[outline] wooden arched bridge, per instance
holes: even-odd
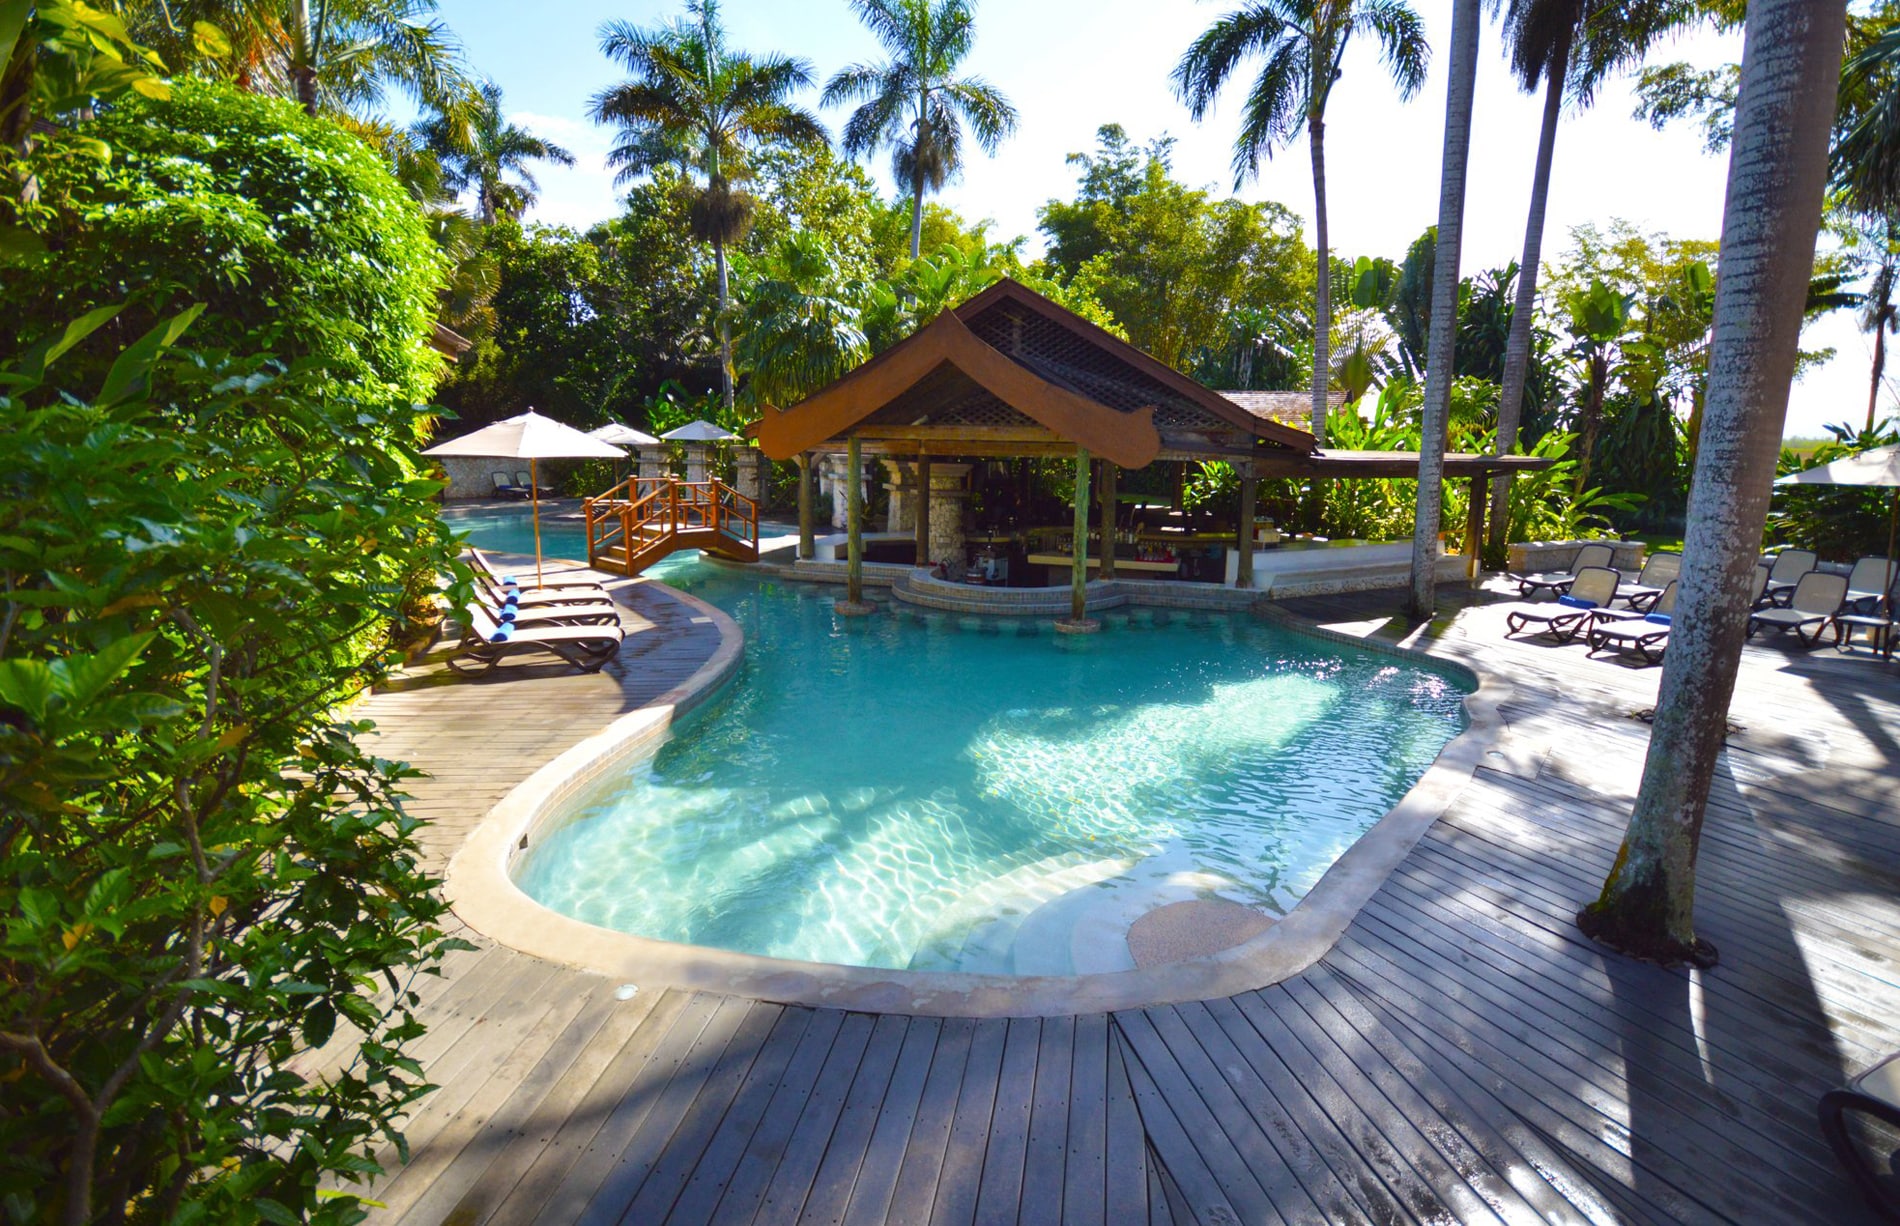
[[[589,566],[599,570],[632,576],[681,549],[697,549],[739,562],[758,561],[758,508],[756,500],[717,480],[692,482],[669,477],[632,477],[602,495],[584,500]]]

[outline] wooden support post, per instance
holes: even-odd
[[[1487,475],[1480,473],[1471,479],[1469,492],[1470,502],[1467,512],[1463,550],[1466,556],[1466,577],[1474,586],[1482,573],[1482,561],[1481,556],[1484,539],[1485,516],[1489,482]]]
[[[1254,574],[1255,530],[1258,481],[1251,461],[1237,461],[1236,466],[1239,476],[1239,513],[1237,531],[1237,556],[1236,589],[1247,590],[1253,588]]]
[[[1071,622],[1079,625],[1086,621],[1087,543],[1089,524],[1089,490],[1090,456],[1086,448],[1078,447],[1076,454],[1073,528],[1074,532],[1072,567],[1072,601]]]
[[[920,454],[917,464],[917,477],[918,487],[915,518],[915,566],[928,567],[931,561],[929,557],[931,501],[931,462],[926,454]]]
[[[1112,461],[1104,460],[1101,464],[1100,489],[1099,493],[1100,513],[1101,556],[1099,574],[1104,581],[1116,578],[1115,561],[1115,543],[1116,529],[1118,469]]]
[[[863,552],[862,531],[863,505],[862,460],[861,440],[855,432],[848,438],[848,479],[847,522],[848,544],[847,601],[854,606],[862,605],[862,556]]]
[[[815,555],[815,547],[813,523],[813,481],[811,452],[804,452],[795,457],[798,470],[798,485],[797,496],[799,537],[797,555],[800,560],[811,560]]]

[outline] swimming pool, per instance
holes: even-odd
[[[546,907],[602,927],[681,943],[816,962],[916,970],[1059,975],[1128,969],[1130,922],[1166,902],[1220,897],[1282,915],[1410,788],[1464,722],[1462,686],[1448,674],[1250,619],[1139,610],[1108,617],[1105,633],[1084,640],[1055,637],[1046,623],[887,612],[866,620],[836,617],[831,587],[774,581],[689,556],[670,559],[653,573],[729,612],[746,634],[743,672],[653,756],[591,785],[542,826],[512,868],[519,887]],[[506,548],[478,527],[476,542]]]

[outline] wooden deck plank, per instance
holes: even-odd
[[[1144,1048],[1128,1041],[1129,1028],[1143,1026],[1138,1014],[1116,1016],[1114,1050],[1122,1057],[1111,1065],[1111,1104],[1116,1091],[1116,1073],[1119,1066],[1138,1115],[1139,1136],[1134,1126],[1124,1130],[1131,1147],[1140,1151],[1143,1160],[1130,1173],[1130,1183],[1137,1171],[1142,1182],[1141,1195],[1152,1206],[1149,1184],[1156,1178],[1147,1160],[1151,1153],[1178,1183],[1195,1221],[1211,1218],[1270,1225],[1284,1220],[1256,1186],[1243,1199],[1246,1209],[1233,1203],[1228,1182],[1237,1183],[1227,1154],[1212,1145],[1205,1150],[1198,1144],[1219,1130],[1190,1087],[1183,1083],[1174,1069],[1166,1069],[1169,1085],[1160,1085],[1151,1066],[1142,1059]],[[1127,1205],[1115,1199],[1111,1190],[1111,1214],[1124,1214],[1134,1207],[1132,1195]],[[1117,1165],[1111,1153],[1110,1180],[1117,1178]],[[1164,1054],[1152,1046],[1146,1048],[1150,1058]],[[1115,1136],[1115,1120],[1111,1114],[1111,1146]]]
[[[964,1226],[973,1220],[1010,1022],[1005,1019],[984,1019],[976,1022],[960,1085],[929,1220],[947,1226]]]
[[[684,1189],[672,1209],[674,1219],[683,1222],[710,1222],[734,1168],[744,1155],[752,1137],[778,1090],[787,1068],[817,1013],[809,1009],[783,1009],[772,1031],[743,1079],[733,1102],[726,1111],[694,1167]]]
[[[1029,1124],[1024,1157],[1025,1167],[1019,1217],[1028,1226],[1053,1226],[1063,1220],[1070,1103],[1074,1084],[1075,1020],[1072,1016],[1041,1019]]]
[[[853,1080],[798,1219],[800,1226],[841,1226],[866,1157],[889,1089],[901,1063],[908,1022],[902,1015],[887,1014],[878,1016],[857,1075]]]
[[[1025,1171],[1042,1024],[1037,1018],[1010,1018],[982,1165],[974,1217],[978,1223],[1003,1224],[1023,1221],[1022,1204],[1025,1182]],[[1053,1173],[1053,1186],[1060,1188],[1060,1170]]]
[[[783,1007],[760,1003],[737,1002],[745,1014],[704,1082],[695,1090],[678,1123],[653,1162],[621,1219],[632,1224],[663,1220],[671,1212],[717,1128],[782,1018]]]
[[[741,1156],[726,1171],[726,1186],[709,1220],[739,1222],[749,1221],[756,1214],[797,1119],[830,1054],[848,1015],[828,1009],[815,1012],[789,1059]]]
[[[1107,1017],[1101,1013],[1076,1017],[1070,1079],[1065,1101],[1067,1108],[1067,1149],[1063,1169],[1062,1220],[1065,1226],[1084,1226],[1107,1222],[1107,1124],[1109,1042]]]
[[[1118,1029],[1109,1018],[1105,1042],[1105,1108],[1103,1121],[1105,1166],[1104,1215],[1109,1223],[1137,1220],[1147,1213],[1152,1149],[1131,1082],[1127,1058]]]
[[[904,1041],[846,1208],[846,1226],[874,1226],[888,1220],[888,1213],[933,1068],[943,1024],[939,1018],[909,1018]]]
[[[791,1223],[797,1221],[817,1175],[847,1097],[861,1070],[878,1021],[873,1015],[852,1012],[845,1019],[812,1091],[788,1134],[783,1154],[768,1186],[756,1221],[771,1223]]]

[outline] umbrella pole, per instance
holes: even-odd
[[[535,458],[530,457],[530,480],[536,563],[536,588],[543,586],[542,553],[538,501],[538,477]]]
[[[1883,573],[1887,581],[1882,596],[1882,603],[1885,614],[1891,619],[1893,610],[1892,595],[1896,580],[1895,571],[1896,556],[1895,558],[1896,529],[1900,527],[1900,486],[1896,486],[1891,498],[1889,534],[1886,553],[1888,564]]]

